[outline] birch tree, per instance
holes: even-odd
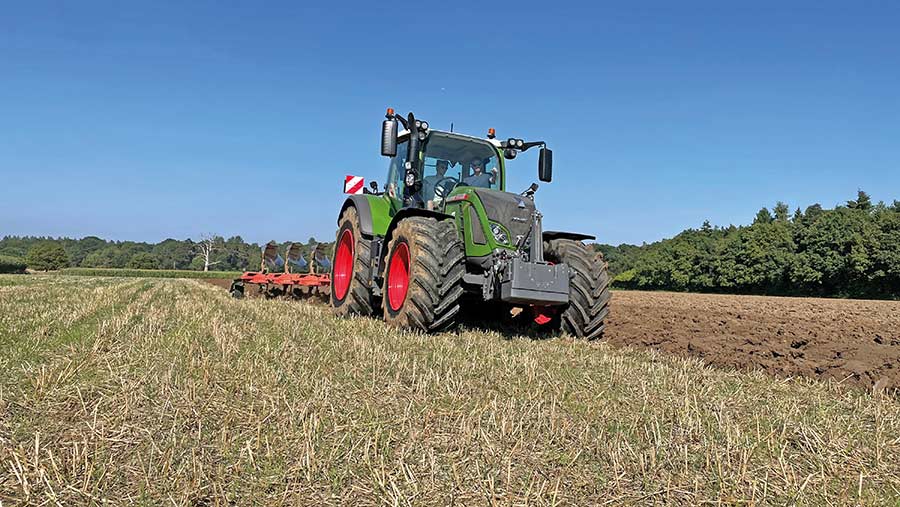
[[[222,250],[224,248],[222,238],[211,234],[203,234],[201,237],[201,241],[197,243],[197,247],[199,255],[203,262],[203,271],[205,272],[209,271],[209,267],[220,263],[222,261],[212,261],[213,254],[218,251]]]

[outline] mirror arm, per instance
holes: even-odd
[[[406,130],[409,130],[409,125],[405,118],[404,118],[399,114],[395,114],[393,119],[397,119]]]
[[[519,150],[522,151],[527,151],[529,148],[537,146],[546,146],[546,143],[543,141],[535,141],[531,142],[527,142],[523,144],[523,147]]]

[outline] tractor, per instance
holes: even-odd
[[[382,124],[381,155],[390,159],[386,181],[381,191],[374,181],[360,194],[348,196],[340,210],[332,268],[330,304],[337,315],[382,316],[390,325],[430,332],[451,331],[463,316],[477,313],[493,320],[510,316],[551,331],[561,330],[579,338],[594,339],[602,336],[610,298],[608,268],[602,256],[583,241],[596,239],[586,234],[542,230],[542,215],[535,205],[536,182],[521,193],[506,192],[506,163],[528,149],[539,148],[538,180],[550,183],[552,176],[552,152],[544,141],[527,141],[516,138],[498,140],[493,129],[483,138],[432,129],[410,112],[405,118],[389,108]]]

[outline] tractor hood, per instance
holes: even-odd
[[[533,200],[514,193],[479,188],[474,191],[480,200],[490,221],[498,223],[508,230],[510,234],[510,240],[514,246],[521,238],[528,235],[531,228],[533,214],[535,207]]]

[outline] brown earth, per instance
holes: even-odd
[[[759,369],[783,377],[802,375],[821,379],[830,378],[857,386],[900,389],[900,302],[886,301],[695,294],[661,292],[615,291],[605,338],[612,345],[657,349],[671,354],[701,358],[709,364],[744,369]],[[228,289],[232,280],[206,279],[208,283]]]
[[[613,345],[652,348],[677,355],[698,357],[709,363],[742,369],[757,368],[779,376],[807,376],[817,378],[830,378],[865,387],[900,388],[900,302],[884,301],[690,294],[658,292],[616,291],[613,298],[606,338]]]

